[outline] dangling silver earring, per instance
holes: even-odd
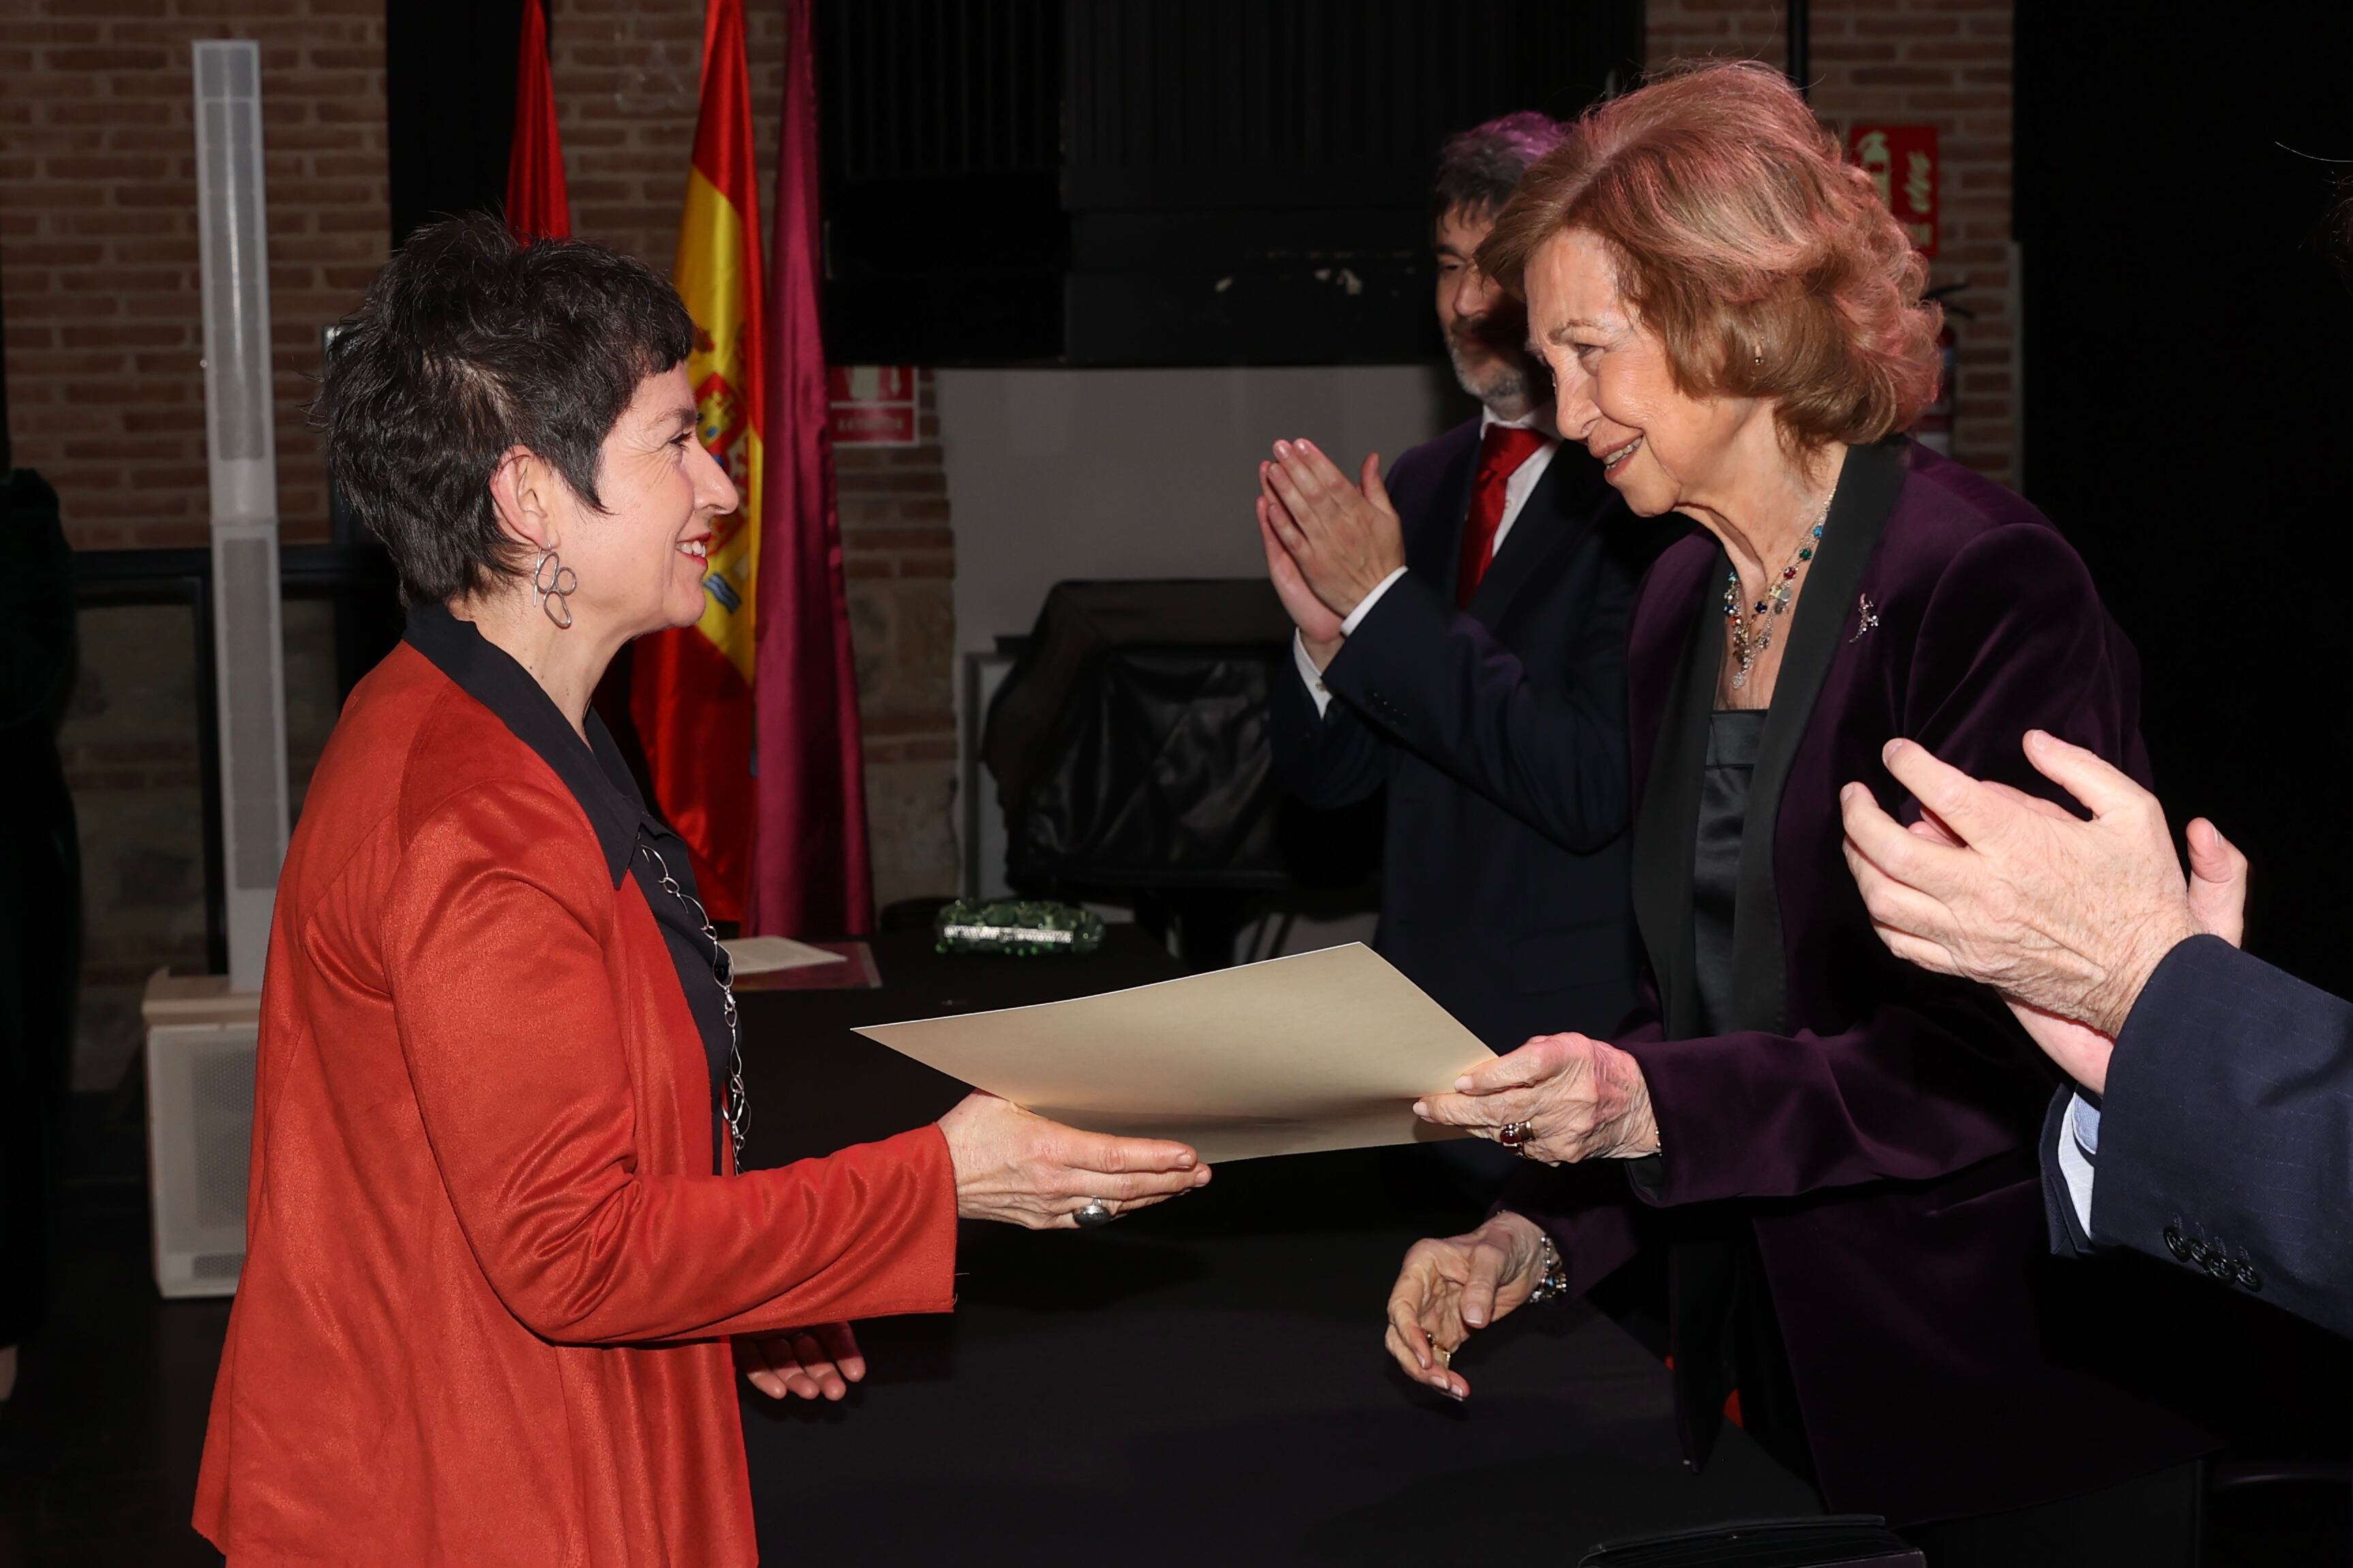
[[[532,583],[539,605],[551,621],[561,628],[569,629],[574,623],[568,605],[568,597],[577,587],[576,575],[571,568],[563,564],[554,550],[542,552],[532,574]]]

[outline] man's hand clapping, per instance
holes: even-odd
[[[2242,931],[2247,866],[2244,857],[2202,818],[2188,830],[2190,869],[2185,879],[2158,800],[2094,753],[2037,731],[2025,737],[2028,761],[2092,810],[2090,821],[2004,784],[1974,780],[1909,741],[1892,742],[1884,753],[1891,773],[1922,805],[1927,817],[1906,831],[1880,809],[1863,786],[1851,784],[1841,796],[1848,861],[1883,941],[1897,954],[1931,970],[1977,980],[2000,991],[2037,1043],[2080,1084],[2101,1092],[2114,1037],[2156,966],[2178,942],[2192,934],[2215,934],[2236,944]]]
[[[1402,525],[1381,480],[1378,453],[1368,454],[1355,483],[1311,442],[1276,441],[1271,460],[1260,464],[1261,494],[1256,509],[1272,581],[1320,667],[1337,647],[1340,622],[1405,562]]]

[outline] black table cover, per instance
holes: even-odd
[[[1387,1563],[1444,1553],[1457,1560],[1569,1561],[1598,1540],[1721,1520],[1815,1512],[1811,1494],[1734,1431],[1699,1478],[1681,1466],[1664,1370],[1615,1325],[1581,1305],[1525,1310],[1473,1342],[1459,1361],[1475,1393],[1461,1406],[1409,1382],[1381,1347],[1386,1292],[1411,1240],[1475,1225],[1482,1205],[1427,1147],[1246,1162],[1220,1168],[1209,1187],[1094,1233],[1039,1233],[967,1224],[960,1239],[958,1310],[860,1325],[871,1375],[842,1405],[776,1404],[745,1389],[744,1425],[764,1563],[1065,1563],[1112,1548],[1159,1563],[1196,1554],[1212,1563]],[[1029,960],[934,955],[924,934],[880,941],[881,991],[754,993],[744,998],[753,1164],[776,1163],[904,1129],[946,1110],[963,1086],[849,1032],[855,1025],[1045,1001],[1174,977],[1178,966],[1132,928],[1117,928],[1093,958]]]

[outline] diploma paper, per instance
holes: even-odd
[[[786,938],[772,936],[755,936],[729,940],[723,943],[731,957],[733,973],[748,976],[818,965],[846,963],[844,955]]]
[[[1099,995],[1027,1007],[866,1027],[857,1032],[955,1078],[1072,1126],[1114,1134],[1168,1138],[1190,1143],[1209,1162],[1400,1143],[1456,1135],[1411,1115],[1414,1098],[1449,1089],[1461,1073],[1493,1053],[1379,955],[1356,943]]]

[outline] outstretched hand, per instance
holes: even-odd
[[[1578,1033],[1534,1037],[1514,1051],[1482,1063],[1459,1078],[1452,1093],[1426,1096],[1413,1104],[1414,1114],[1428,1121],[1461,1128],[1476,1136],[1497,1141],[1506,1125],[1524,1129],[1518,1146],[1525,1156],[1551,1165],[1593,1158],[1633,1158],[1657,1152],[1661,1146],[1655,1115],[1641,1067],[1631,1054]]]
[[[1148,1206],[1207,1184],[1211,1170],[1188,1145],[1168,1141],[1116,1137],[1073,1129],[1044,1118],[993,1095],[976,1091],[959,1103],[938,1123],[947,1142],[955,1178],[958,1217],[996,1220],[1036,1229],[1077,1227],[1076,1214],[1098,1202],[1116,1215]]]

